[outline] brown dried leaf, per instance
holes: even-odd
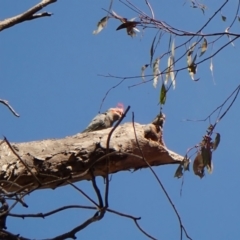
[[[210,148],[206,148],[204,145],[201,149],[201,154],[203,161],[204,167],[205,165],[209,173],[212,173],[213,169],[212,158],[212,152]]]
[[[129,29],[129,30],[134,28],[134,26],[135,28],[137,24],[141,22],[128,21],[123,23],[115,30],[120,30],[125,28]]]
[[[206,167],[209,174],[211,174],[213,171],[213,162],[211,160],[211,165],[209,166],[208,164]]]
[[[194,160],[193,165],[193,170],[196,176],[197,174],[201,179],[204,175],[204,166],[202,157],[200,152],[198,152],[197,155]]]
[[[203,161],[204,166],[210,165],[211,166],[212,153],[210,148],[206,148],[204,145],[201,149],[201,154]]]

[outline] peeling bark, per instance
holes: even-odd
[[[79,134],[61,139],[50,139],[46,140],[22,143],[11,143],[14,153],[5,142],[0,145],[0,179],[1,187],[9,192],[18,191],[20,192],[33,189],[54,188],[61,185],[66,185],[69,181],[74,182],[82,180],[91,180],[90,170],[97,176],[105,176],[107,172],[107,165],[110,173],[132,169],[136,170],[142,168],[148,167],[146,163],[142,158],[141,152],[137,146],[134,134],[134,130],[131,123],[127,123],[118,127],[111,136],[109,149],[107,152],[106,145],[108,136],[111,128],[94,132]],[[157,141],[149,140],[144,137],[144,126],[136,123],[135,126],[137,137],[140,147],[147,162],[152,166],[159,166],[159,165],[180,163],[184,157],[169,150]],[[28,169],[23,165],[22,160],[27,165]],[[108,151],[108,156],[105,155]]]

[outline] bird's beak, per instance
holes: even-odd
[[[115,108],[114,110],[116,114],[117,114],[121,117],[123,114],[123,109],[121,108]]]

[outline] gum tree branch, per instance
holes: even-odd
[[[17,117],[21,117],[20,116],[11,106],[8,102],[8,101],[1,99],[0,98],[0,103],[1,103],[8,107],[11,112]]]
[[[36,13],[48,5],[49,5],[58,1],[56,0],[42,0],[42,1],[26,11],[18,15],[0,21],[0,31],[2,31],[15,25],[23,22],[26,21],[32,20],[43,17],[50,16],[53,14],[51,13],[46,12],[40,13]]]
[[[107,166],[107,148],[106,144],[111,128],[88,133],[79,134],[61,139],[51,139],[39,141],[15,144],[11,142],[11,145],[22,161],[16,156],[5,142],[0,145],[0,153],[1,157],[0,168],[0,177],[1,187],[9,192],[13,192],[21,190],[25,192],[23,187],[27,185],[27,191],[33,189],[54,188],[83,180],[91,180],[90,168],[94,166],[94,175],[106,177],[107,167],[110,167],[108,173],[110,174],[131,169],[139,169],[149,167],[143,160],[135,139],[134,132],[131,123],[126,123],[116,128],[111,137],[111,141],[109,145],[109,157],[111,153],[111,160]],[[168,149],[156,141],[146,139],[144,136],[144,126],[135,122],[135,127],[138,137],[138,141],[146,159],[151,166],[157,166],[167,164],[178,164],[182,161],[184,157]],[[25,166],[26,164],[35,176],[33,176]],[[36,182],[36,177],[42,183]]]

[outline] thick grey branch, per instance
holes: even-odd
[[[107,172],[114,173],[121,171],[134,169],[135,170],[148,167],[141,154],[136,142],[131,122],[118,127],[114,132],[111,138],[108,154],[107,151],[107,139],[111,128],[93,132],[79,134],[61,139],[51,139],[39,141],[22,143],[16,144],[12,143],[13,148],[21,159],[20,161],[5,142],[0,145],[0,179],[1,187],[9,192],[22,191],[22,187],[26,186],[26,190],[33,189],[39,186],[38,188],[54,188],[58,186],[82,180],[91,180],[92,176],[89,170],[92,168],[95,176],[106,176]],[[145,138],[144,130],[144,126],[136,123],[135,128],[139,145],[143,152],[145,158],[149,165],[155,166],[178,163],[182,161],[183,157],[169,150],[160,142]],[[24,166],[23,162],[27,165],[31,172]],[[110,158],[107,166],[106,157]],[[36,178],[41,182],[41,187],[36,180]],[[33,177],[31,173],[35,173],[36,177]]]

